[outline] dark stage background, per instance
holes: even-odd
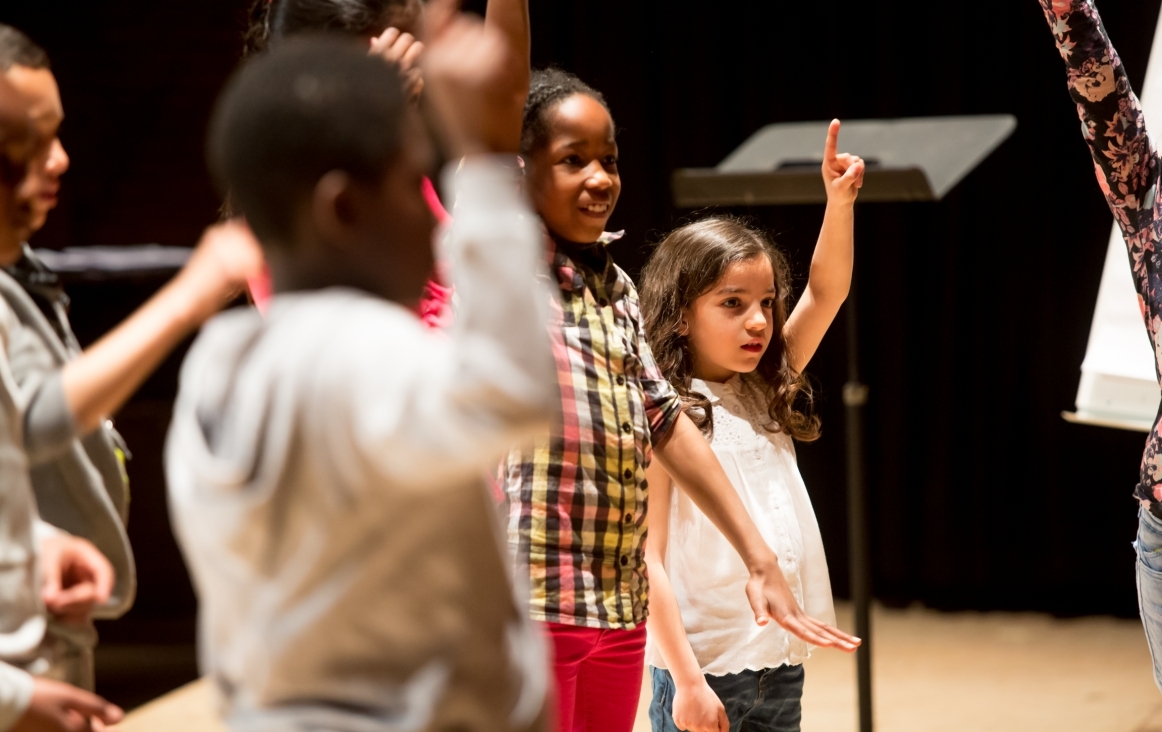
[[[1096,185],[1051,37],[1035,0],[989,0],[972,4],[837,0],[827,3],[734,2],[715,6],[646,0],[533,0],[534,63],[568,68],[605,93],[619,125],[625,190],[612,224],[629,232],[614,254],[634,274],[663,233],[694,215],[671,207],[669,176],[676,167],[713,166],[762,124],[777,121],[1011,112],[1020,119],[1017,133],[940,204],[872,204],[859,208],[857,230],[863,367],[872,391],[867,416],[876,596],[890,603],[921,602],[937,608],[1135,614],[1132,541],[1137,507],[1131,497],[1144,437],[1139,434],[1066,424],[1058,413],[1072,407],[1111,220]],[[123,0],[113,3],[7,0],[0,19],[22,28],[49,49],[69,114],[62,135],[73,161],[59,208],[34,244],[49,247],[152,242],[191,246],[219,206],[202,166],[202,139],[211,102],[238,57],[244,0]],[[107,640],[189,640],[194,598],[168,530],[159,454],[175,385],[176,357],[126,409],[120,419],[133,447],[134,515],[131,528],[141,566],[141,598],[128,619],[105,626]],[[809,369],[817,384],[825,437],[798,452],[825,536],[836,594],[847,593],[842,419],[843,325],[840,317]],[[1104,18],[1136,86],[1143,78],[1160,0],[1103,0]],[[740,209],[769,228],[791,257],[802,286],[823,208]],[[136,283],[126,288],[75,288],[74,319],[89,342],[160,283]]]

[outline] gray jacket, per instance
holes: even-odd
[[[37,565],[37,549],[41,541],[54,531],[38,518],[30,478],[29,461],[24,447],[22,417],[26,404],[26,395],[17,385],[11,372],[8,354],[15,334],[22,328],[12,309],[0,298],[0,730],[9,730],[28,708],[34,689],[33,675],[45,675],[57,678],[72,671],[71,667],[57,663],[63,657],[72,657],[66,639],[53,638],[47,633],[48,621],[40,594],[41,580]],[[0,279],[12,282],[0,271]]]
[[[111,562],[117,575],[113,595],[108,603],[94,612],[94,617],[104,619],[121,617],[132,605],[136,590],[136,567],[126,531],[129,497],[124,469],[116,453],[120,438],[109,423],[83,438],[77,435],[78,430],[65,400],[61,378],[61,368],[78,354],[75,345],[64,343],[36,304],[15,279],[0,271],[0,294],[23,326],[10,333],[9,354],[12,373],[25,400],[24,441],[31,468],[31,479],[40,515],[47,523],[92,542]]]

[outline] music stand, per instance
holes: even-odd
[[[1012,115],[979,115],[843,122],[841,149],[864,158],[867,165],[859,202],[939,201],[1014,132],[1018,121]],[[826,193],[820,173],[821,153],[829,122],[774,123],[759,130],[714,169],[678,169],[671,177],[676,207],[788,205],[826,203]],[[855,634],[864,641],[856,653],[860,732],[872,732],[870,589],[871,578],[863,456],[863,411],[869,391],[859,375],[857,301],[854,270],[851,289],[846,305],[848,380],[842,389],[846,415],[850,581],[855,620]]]

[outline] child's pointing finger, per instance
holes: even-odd
[[[833,119],[829,127],[825,144],[824,157],[825,163],[832,161],[836,158],[838,145],[838,137],[841,124],[838,119]]]

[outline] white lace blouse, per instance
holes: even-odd
[[[829,575],[819,529],[807,491],[798,469],[793,441],[785,432],[772,433],[762,427],[771,420],[749,378],[735,377],[724,384],[694,380],[692,390],[711,398],[714,428],[711,446],[763,536],[774,551],[796,599],[809,615],[829,624],[835,624]],[[722,675],[802,663],[813,647],[773,623],[759,628],[744,592],[749,575],[739,555],[682,490],[674,490],[669,516],[669,536],[665,562],[689,641],[704,674]],[[657,668],[667,668],[659,650],[651,638],[647,646],[647,662]]]

